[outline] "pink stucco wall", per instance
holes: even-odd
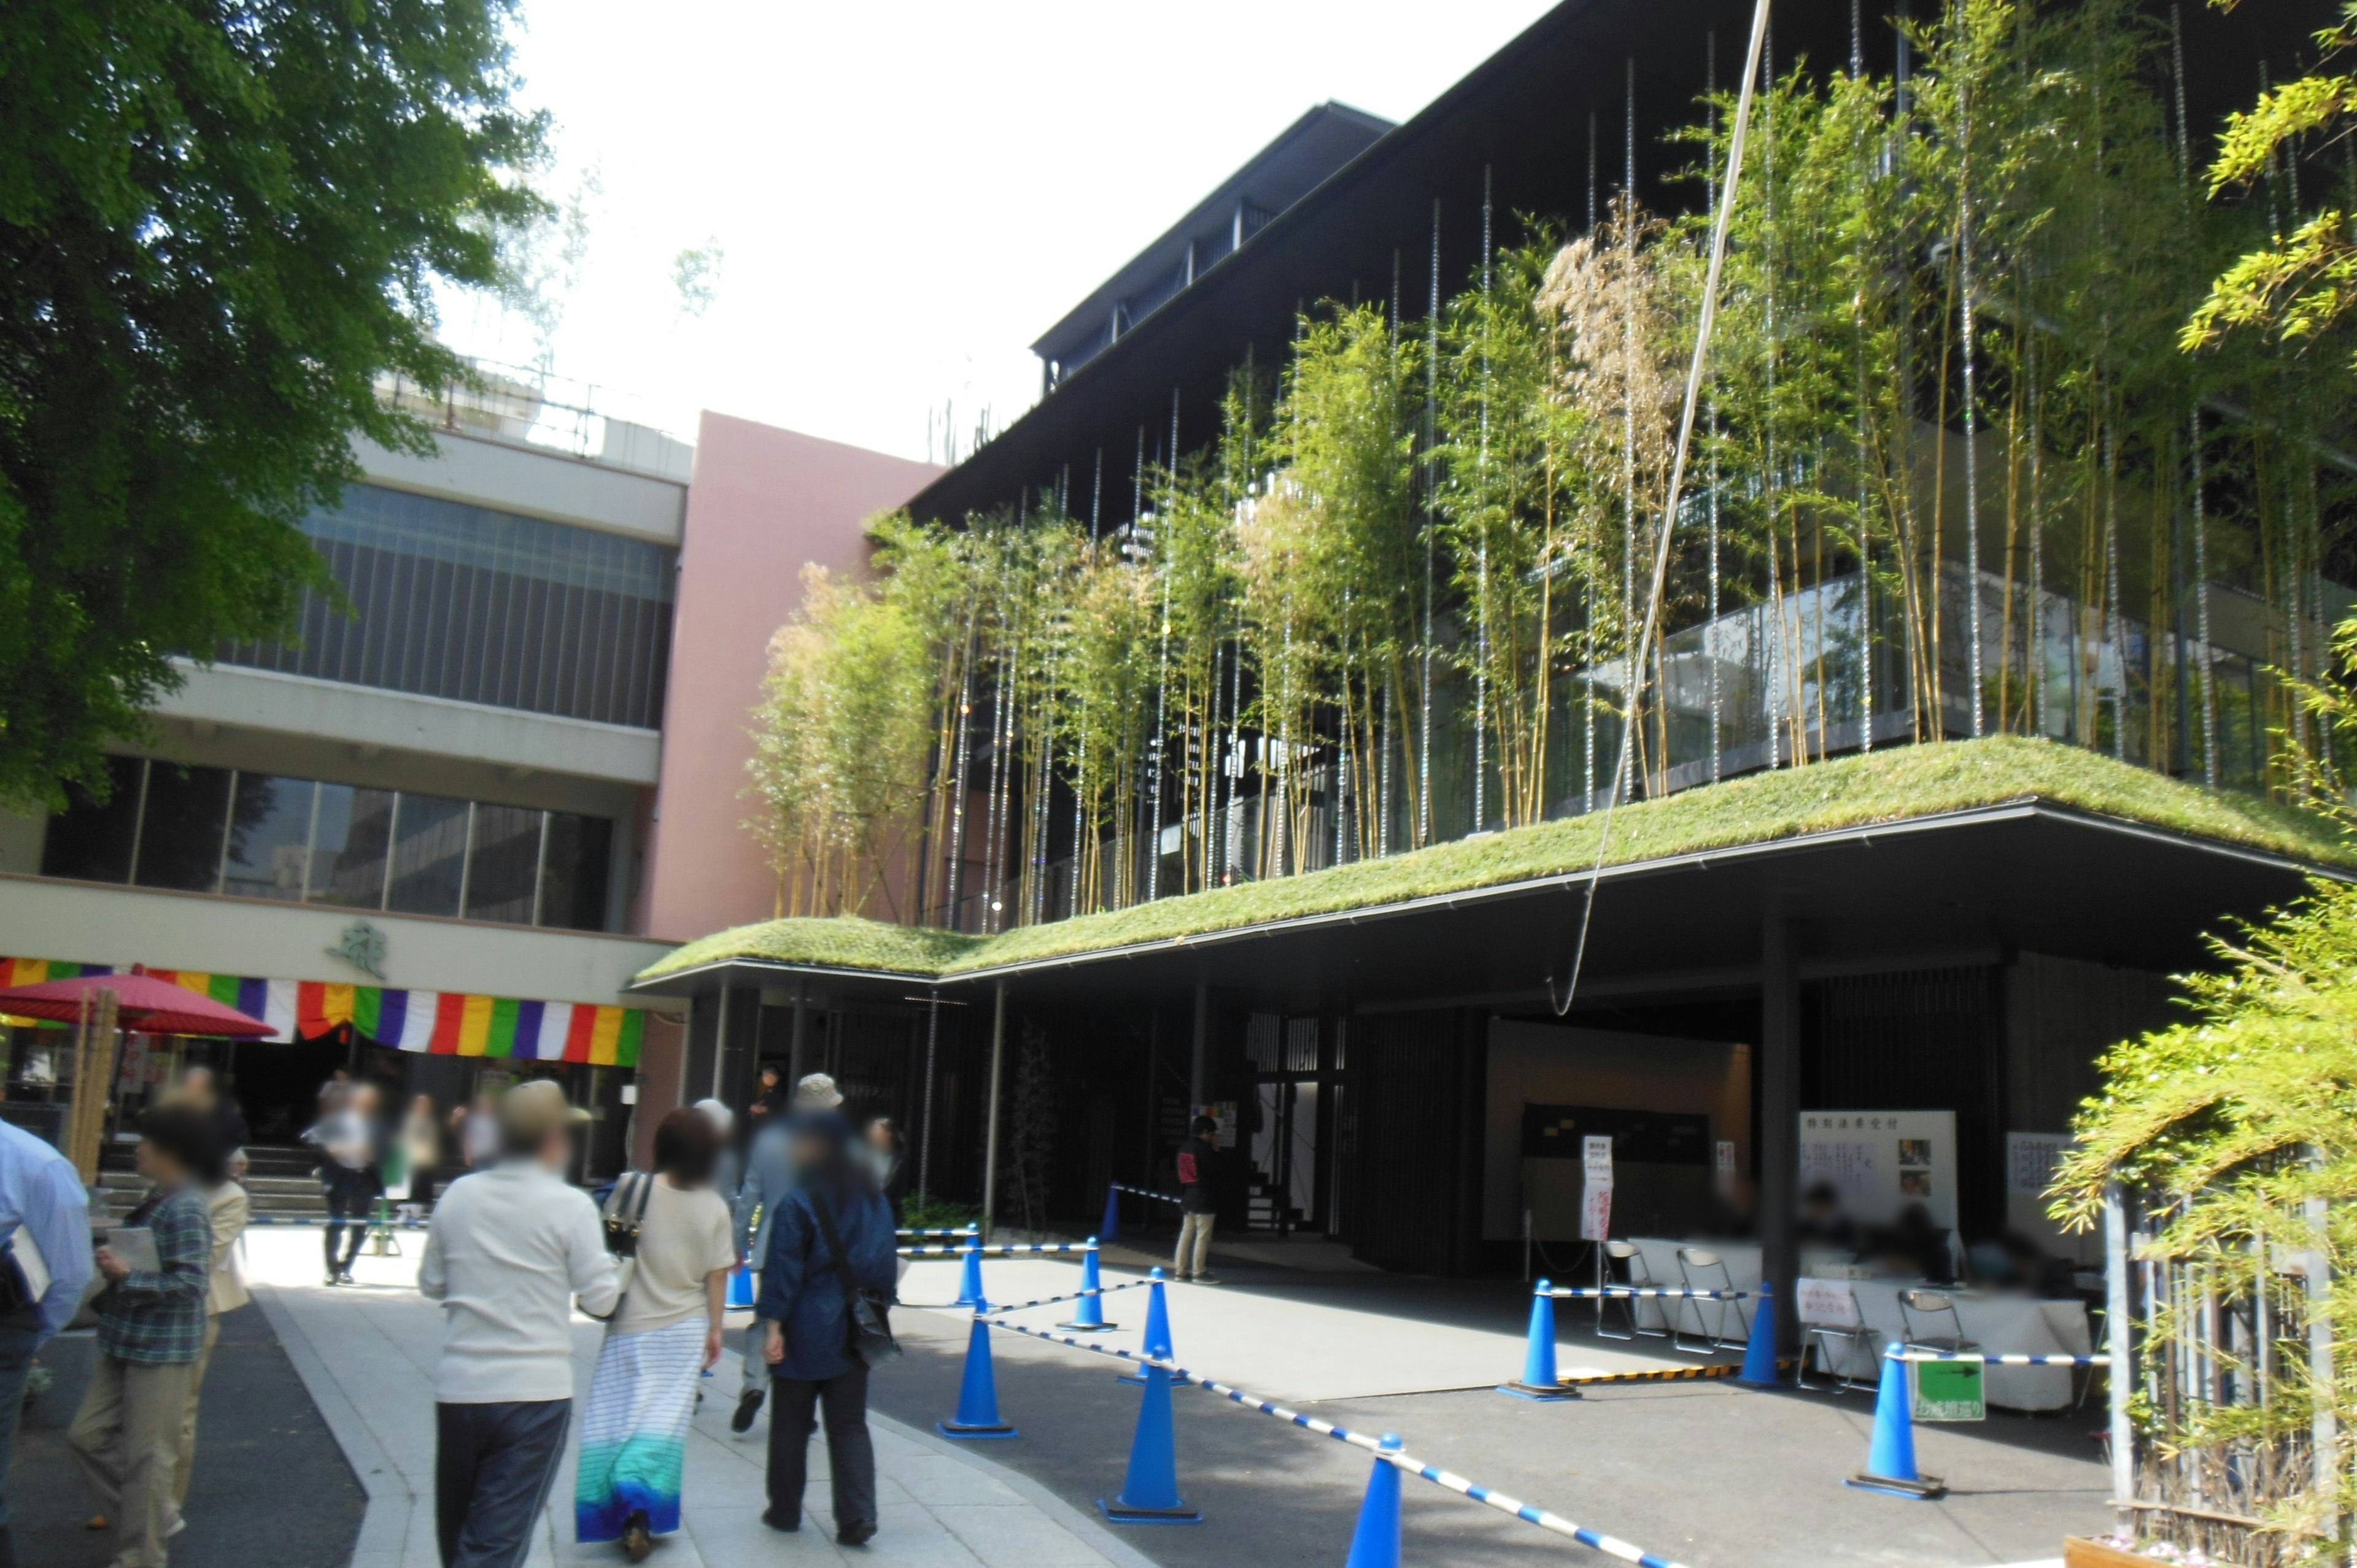
[[[663,727],[662,757],[641,898],[641,929],[649,935],[681,940],[772,916],[775,886],[763,857],[744,827],[749,713],[759,698],[768,642],[800,604],[802,568],[813,561],[837,570],[860,570],[867,558],[860,524],[874,512],[899,506],[942,470],[933,467],[706,411],[702,416],[686,512]]]

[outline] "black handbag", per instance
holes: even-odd
[[[813,1192],[810,1205],[817,1219],[832,1257],[833,1264],[846,1306],[851,1353],[865,1366],[872,1367],[886,1357],[899,1354],[901,1350],[888,1326],[888,1311],[893,1293],[860,1287],[854,1279],[825,1192]]]
[[[618,1260],[617,1270],[619,1287],[614,1307],[605,1315],[586,1314],[599,1321],[609,1322],[620,1310],[635,1274],[637,1244],[655,1178],[650,1175],[631,1171],[623,1176],[611,1196],[602,1219],[606,1250]]]

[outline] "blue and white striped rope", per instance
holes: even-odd
[[[1723,1300],[1747,1299],[1751,1293],[1742,1291],[1613,1285],[1601,1287],[1554,1287],[1541,1294],[1558,1298],[1597,1299],[1667,1298]]]
[[[896,1237],[908,1238],[938,1237],[948,1238],[973,1236],[978,1235],[978,1227],[968,1226],[962,1228],[902,1229],[895,1230]]]
[[[1191,1384],[1247,1408],[1307,1430],[1368,1451],[1398,1468],[1487,1506],[1641,1568],[1683,1568],[1673,1560],[1646,1552],[1628,1541],[1580,1526],[1562,1517],[1425,1463],[1400,1450],[1384,1448],[1377,1437],[1351,1431],[1296,1412],[1186,1369],[1170,1361],[1064,1334],[1052,1333],[982,1316],[979,1320],[1001,1328],[1163,1369],[1178,1384]]]
[[[1142,1287],[1153,1282],[1141,1280],[1092,1289],[1084,1289],[1072,1293],[1020,1303],[989,1303],[989,1311],[1004,1312],[1071,1302],[1091,1296],[1100,1296],[1124,1290]]]
[[[1996,1354],[1974,1352],[1946,1352],[1893,1348],[1885,1351],[1887,1359],[1912,1363],[1946,1362],[1976,1363],[1996,1366],[2111,1366],[2113,1358],[2107,1353],[2090,1355],[2048,1354]]]
[[[1097,1250],[1086,1242],[1052,1244],[998,1244],[966,1246],[919,1246],[897,1248],[896,1251],[902,1256],[927,1256],[935,1255],[962,1256],[970,1251],[982,1255],[996,1255],[1085,1252]]]
[[[1112,1189],[1174,1204],[1184,1202],[1182,1198],[1145,1188],[1116,1183],[1109,1183]]]

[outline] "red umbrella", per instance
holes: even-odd
[[[135,970],[128,974],[89,975],[0,989],[0,1014],[73,1023],[80,1019],[87,998],[101,988],[117,994],[117,1028],[132,1033],[250,1038],[268,1036],[277,1032],[271,1025],[188,989]]]

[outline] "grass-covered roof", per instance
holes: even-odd
[[[2241,794],[2205,789],[2074,746],[2003,736],[1975,742],[1902,746],[1809,767],[1762,773],[1630,806],[1614,813],[1606,865],[1624,865],[1712,849],[1766,844],[1814,833],[2030,800],[2328,866],[2357,869],[2357,847],[2320,818]],[[1252,883],[981,937],[847,917],[786,918],[731,929],[686,943],[640,974],[642,982],[732,958],[929,979],[949,978],[1012,964],[1165,941],[1306,916],[1359,910],[1586,870],[1595,863],[1601,815],[1588,815],[1489,834],[1306,875]]]

